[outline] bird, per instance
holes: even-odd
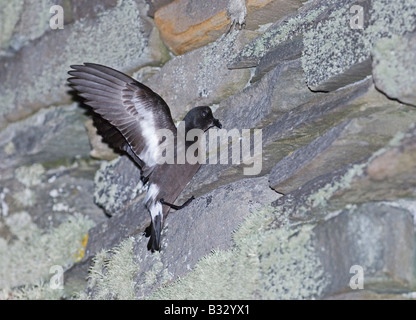
[[[176,141],[178,134],[178,130],[174,123],[169,107],[162,97],[145,85],[125,74],[119,71],[104,65],[92,63],[84,63],[80,65],[70,65],[68,83],[92,110],[94,114],[94,122],[97,127],[97,131],[110,146],[127,154],[141,169],[140,178],[148,187],[144,203],[150,214],[151,222],[146,231],[146,236],[150,237],[146,248],[152,252],[161,250],[161,232],[170,209],[180,210],[191,203],[195,198],[191,197],[181,205],[173,204],[200,167],[200,163],[190,163],[185,159],[184,164],[176,161],[179,150],[175,150],[175,161],[171,163],[157,163],[157,149],[161,143],[156,132],[162,129],[171,131]],[[220,121],[214,117],[211,108],[207,106],[198,106],[191,109],[184,118],[185,136],[191,129],[199,129],[205,131],[213,127],[222,128]],[[193,141],[185,141],[185,152]]]

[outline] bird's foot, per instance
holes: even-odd
[[[186,202],[180,206],[175,205],[164,201],[164,198],[160,199],[160,202],[164,205],[166,205],[172,208],[173,209],[178,210],[182,209],[190,204],[195,198],[196,197],[192,196]]]

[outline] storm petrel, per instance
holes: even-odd
[[[180,206],[172,205],[179,195],[200,167],[200,163],[190,163],[185,159],[184,163],[176,162],[159,164],[156,159],[157,149],[162,142],[158,135],[158,130],[171,130],[176,142],[178,131],[173,121],[169,107],[161,97],[146,86],[127,75],[111,68],[99,64],[86,63],[82,65],[73,65],[68,73],[73,77],[67,79],[71,85],[99,117],[96,122],[98,131],[112,147],[126,152],[141,168],[141,180],[149,185],[145,200],[145,204],[149,211],[151,218],[148,247],[150,251],[160,250],[160,235],[166,218],[171,208],[178,210],[189,204],[195,198],[192,197]],[[221,122],[213,117],[212,110],[206,106],[200,106],[190,110],[184,118],[185,128],[185,134],[193,129],[200,129],[205,131],[214,126],[221,128]],[[192,142],[185,141],[185,152]],[[176,149],[175,156],[180,151]]]

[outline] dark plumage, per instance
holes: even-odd
[[[176,141],[177,129],[173,122],[169,107],[161,97],[143,84],[120,72],[105,66],[86,62],[84,65],[74,65],[69,73],[72,77],[68,79],[71,85],[99,117],[94,120],[99,133],[112,147],[126,152],[141,168],[141,179],[149,184],[145,202],[151,216],[150,237],[148,245],[149,250],[160,250],[160,234],[165,220],[171,208],[179,209],[188,204],[193,198],[189,199],[183,206],[172,205],[184,188],[200,167],[200,163],[169,164],[157,164],[157,149],[160,143],[157,131],[161,129],[167,129],[171,131]],[[213,117],[211,109],[205,106],[193,108],[184,118],[185,126],[185,134],[192,129],[201,129],[205,131],[214,126],[221,128],[220,122]],[[186,142],[185,151],[189,146],[193,142]]]

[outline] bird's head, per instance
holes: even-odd
[[[192,129],[201,129],[205,131],[212,127],[217,126],[220,130],[222,127],[220,121],[213,116],[212,111],[209,106],[199,106],[190,110],[187,114],[184,119],[185,123],[185,127],[187,132]]]

